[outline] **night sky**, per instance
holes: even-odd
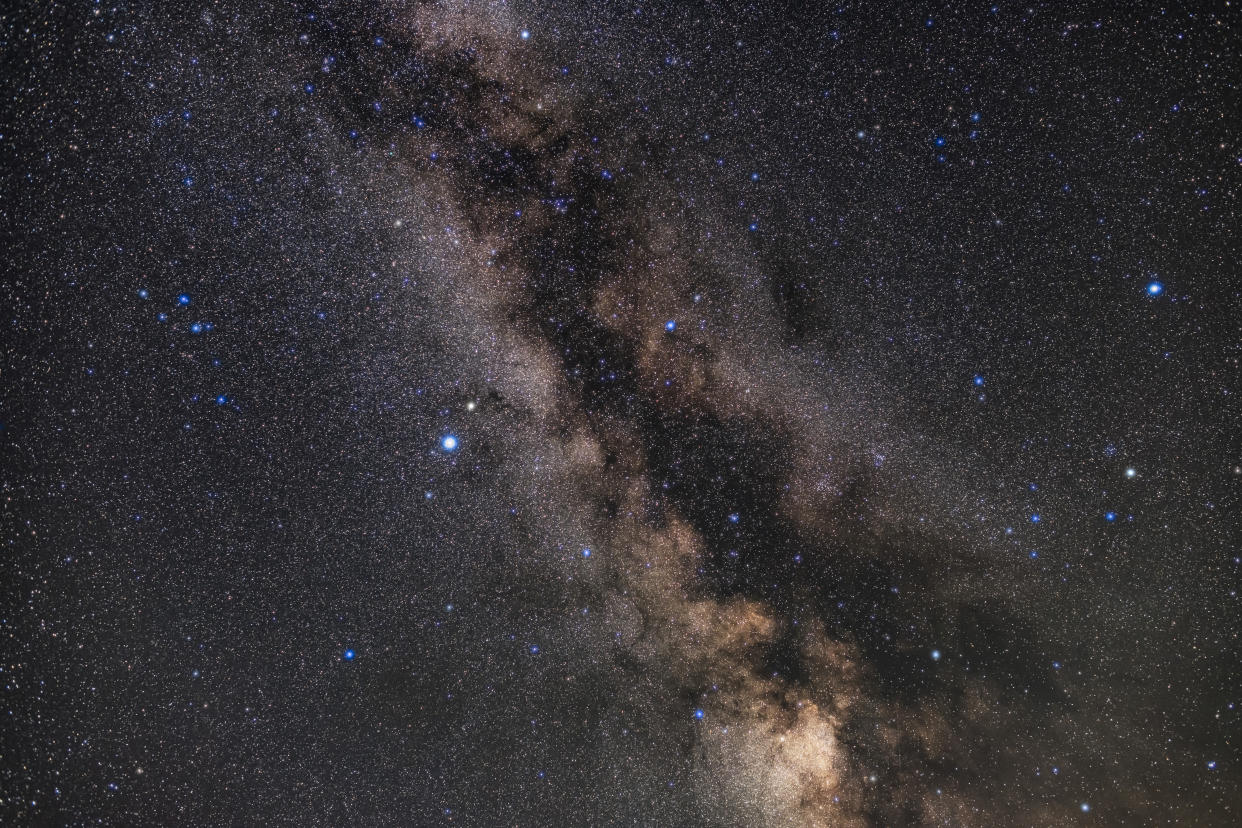
[[[1242,16],[1232,4],[881,4],[402,0],[108,4],[9,2],[0,16],[0,193],[5,269],[0,291],[0,479],[4,552],[0,605],[0,823],[34,825],[897,826],[1242,825],[1242,273]]]

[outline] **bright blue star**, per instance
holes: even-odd
[[[525,41],[530,39],[531,34],[529,30],[524,29],[520,31],[520,38]]]
[[[740,519],[740,515],[737,513],[732,513],[727,517],[731,523],[738,523]]]
[[[227,402],[227,395],[221,394],[215,398],[218,405],[225,405]]]
[[[666,331],[671,332],[676,329],[676,321],[672,319],[666,321],[664,326]]]
[[[458,438],[450,434],[444,436],[441,440],[441,446],[446,452],[451,452],[457,449],[459,444]]]
[[[752,172],[750,176],[751,180],[754,181],[758,181],[760,176],[758,172]]]
[[[981,118],[981,114],[979,112],[975,112],[970,114],[970,120],[975,123],[979,122]]]
[[[355,651],[352,649],[346,649],[343,653],[343,660],[350,661],[354,659],[356,655]]]
[[[1216,761],[1212,760],[1207,762],[1206,765],[1209,770],[1215,770],[1217,765]]]
[[[1157,281],[1153,281],[1148,284],[1146,289],[1148,294],[1152,296],[1159,296],[1163,291],[1163,285]]]
[[[606,170],[602,170],[601,175],[604,180],[612,180],[613,176],[609,170],[605,169]]]
[[[1090,811],[1090,807],[1089,803],[1083,802],[1080,806],[1081,811],[1085,813]]]
[[[983,386],[985,382],[984,377],[980,375],[975,375],[973,378],[974,385],[979,386]]]
[[[1116,513],[1111,511],[1104,513],[1105,520],[1110,522],[1115,521],[1116,517]]]
[[[138,295],[141,299],[145,299],[149,298],[149,292],[145,289],[139,289]]]
[[[693,717],[700,720],[704,718],[705,714],[704,710],[700,708],[696,708],[694,712]]]
[[[540,648],[536,645],[532,645],[529,649],[530,653],[534,655],[539,654]]]
[[[582,551],[582,556],[588,558],[592,555],[591,549],[585,547]]]
[[[942,136],[937,136],[934,140],[935,146],[940,147],[944,147],[947,142],[946,138]]]
[[[939,661],[941,657],[941,652],[937,649],[933,649],[930,654],[933,661]]]
[[[177,304],[184,306],[189,304],[191,300],[188,294],[183,293],[177,296]]]
[[[1041,520],[1041,516],[1038,514],[1033,514],[1030,519],[1032,523],[1039,523]]]
[[[158,321],[162,322],[167,321],[168,317],[167,313],[160,312],[157,316]]]
[[[195,322],[190,325],[190,329],[191,333],[198,334],[203,331],[203,324],[199,322]]]

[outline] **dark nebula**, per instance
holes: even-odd
[[[1196,11],[1155,6],[412,2],[15,3],[4,12],[0,151],[6,252],[0,439],[6,567],[0,621],[0,823],[37,825],[901,826],[1237,825],[1242,819],[1239,491],[1242,485],[1240,212],[1242,21],[1229,3]]]

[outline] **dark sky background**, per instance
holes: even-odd
[[[355,2],[11,3],[1,15],[0,198],[6,266],[1,290],[0,479],[5,552],[0,610],[0,822],[37,825],[895,826],[1238,825],[1242,818],[1239,494],[1242,483],[1240,222],[1242,26],[1236,4],[975,4]]]

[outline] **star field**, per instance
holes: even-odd
[[[1242,818],[1240,587],[1242,144],[1238,137],[1242,23],[1235,6],[604,3],[223,0],[199,4],[20,3],[4,10],[0,161],[8,268],[0,286],[0,486],[6,555],[0,619],[0,821],[9,824],[901,826],[1236,825]]]

